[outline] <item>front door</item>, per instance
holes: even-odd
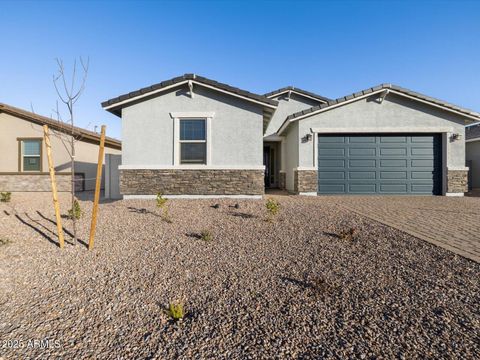
[[[270,173],[271,169],[270,162],[270,147],[268,146],[264,146],[263,158],[263,162],[265,167],[265,177],[264,175],[265,187],[267,188],[271,187],[270,177],[271,179]]]

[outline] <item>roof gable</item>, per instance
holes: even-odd
[[[101,103],[103,108],[119,116],[121,108],[134,101],[137,101],[150,96],[154,96],[166,90],[186,84],[195,84],[206,87],[229,94],[233,96],[241,98],[247,101],[254,102],[264,107],[270,109],[272,113],[278,104],[278,102],[260,95],[256,94],[222,83],[194,74],[184,74],[184,75],[177,77],[146,87],[140,89],[111,99]]]
[[[18,108],[6,104],[0,103],[0,113],[6,113],[22,119],[28,121],[41,125],[45,125],[54,130],[69,134],[71,133],[71,127],[61,121],[57,121],[47,117],[43,116]],[[100,134],[78,127],[74,127],[73,130],[74,136],[79,137],[80,141],[94,142],[96,143],[100,141]],[[105,137],[105,146],[117,149],[121,149],[121,141],[110,137]]]
[[[270,98],[276,97],[291,92],[304,97],[315,100],[322,103],[327,103],[328,101],[332,101],[332,99],[327,98],[311,92],[292,86],[287,86],[268,93],[264,94],[265,97]]]
[[[468,142],[468,140],[480,139],[480,124],[476,124],[476,125],[469,126],[465,128],[465,138]]]
[[[382,94],[382,96],[386,96],[389,92],[402,96],[436,107],[440,108],[446,111],[452,112],[469,119],[468,122],[480,121],[480,113],[469,110],[449,103],[441,100],[437,99],[391,84],[381,84],[381,85],[369,88],[365,90],[351,94],[305,110],[289,115],[280,128],[278,133],[281,134],[291,122],[300,120],[331,109],[357,101],[375,94]]]

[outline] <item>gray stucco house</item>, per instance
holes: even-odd
[[[425,194],[461,196],[466,191],[468,170],[465,166],[465,125],[480,120],[478,113],[389,84],[385,84],[334,100],[294,87],[287,87],[262,95],[255,94],[193,74],[187,74],[117,97],[102,103],[103,108],[122,118],[122,159],[120,167],[120,192],[126,198],[154,196],[158,191],[172,197],[262,197],[265,187],[274,187],[305,195],[330,194]]]
[[[470,188],[474,190],[480,190],[480,123],[475,125],[466,127],[466,156],[467,164],[470,170]]]

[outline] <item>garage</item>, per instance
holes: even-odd
[[[318,138],[318,194],[399,194],[440,195],[442,191],[442,138],[440,134],[339,134],[326,135],[320,134]]]

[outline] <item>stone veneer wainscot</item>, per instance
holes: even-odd
[[[166,195],[264,195],[264,170],[218,169],[207,169],[203,170],[193,169],[120,169],[120,190],[123,195],[153,195],[161,192]]]

